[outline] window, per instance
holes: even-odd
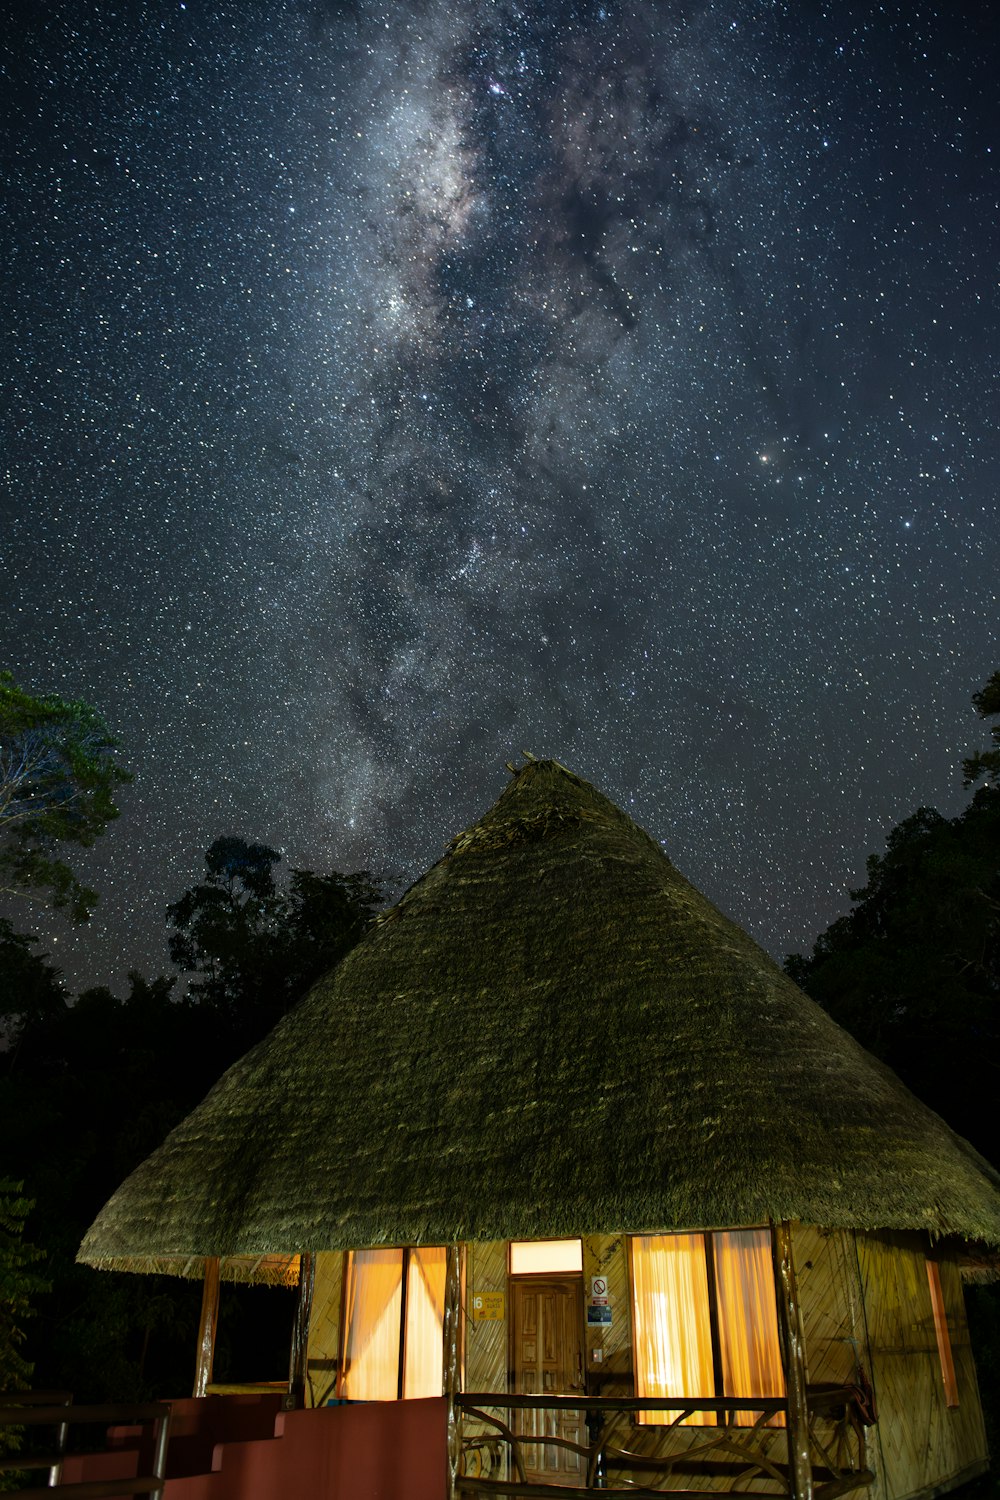
[[[926,1263],[936,1337],[947,1408],[957,1408],[959,1404],[957,1382],[939,1266],[936,1261],[928,1259]]]
[[[416,1247],[409,1249],[378,1249],[350,1252],[346,1259],[341,1374],[338,1393],[343,1400],[386,1400],[441,1395],[443,1387],[443,1323],[446,1250],[442,1247]]]
[[[784,1396],[769,1230],[753,1229],[718,1232],[634,1237],[631,1242],[631,1255],[636,1395],[663,1397],[780,1397]],[[677,1412],[639,1411],[636,1420],[644,1425],[669,1424]],[[707,1410],[684,1418],[684,1425],[719,1426],[721,1418]],[[753,1425],[761,1413],[750,1409],[729,1414],[731,1425]],[[776,1412],[767,1425],[784,1426],[784,1415]]]
[[[578,1239],[559,1239],[522,1242],[510,1242],[510,1275],[535,1274],[573,1274],[582,1272],[582,1241]]]

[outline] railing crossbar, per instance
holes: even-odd
[[[702,1490],[663,1490],[637,1486],[605,1488],[597,1492],[591,1487],[527,1483],[479,1478],[469,1478],[459,1475],[457,1485],[459,1494],[516,1496],[518,1500],[595,1500],[598,1495],[604,1500],[663,1500],[664,1494],[669,1494],[671,1500],[706,1500],[706,1492]],[[787,1491],[754,1491],[754,1500],[787,1500]]]
[[[6,1395],[8,1404],[0,1406],[0,1427],[33,1427],[56,1426],[58,1452],[41,1455],[14,1455],[5,1468],[35,1469],[49,1467],[49,1485],[16,1491],[21,1500],[108,1500],[112,1497],[146,1495],[161,1500],[165,1483],[171,1409],[167,1403],[120,1404],[105,1403],[73,1406],[71,1392],[19,1392]],[[61,1469],[65,1460],[69,1426],[89,1424],[132,1426],[154,1425],[155,1434],[152,1473],[132,1477],[61,1483]]]
[[[782,1398],[716,1398],[596,1397],[553,1395],[533,1395],[478,1392],[460,1393],[455,1402],[461,1406],[491,1406],[506,1409],[540,1409],[598,1411],[625,1411],[648,1410],[679,1412],[684,1416],[707,1410],[723,1412],[751,1411],[769,1415],[787,1412],[787,1402]]]
[[[680,1475],[725,1477],[737,1483],[751,1479],[775,1484],[779,1488],[753,1492],[763,1500],[788,1500],[791,1490],[791,1466],[771,1458],[761,1442],[779,1429],[768,1427],[770,1416],[789,1413],[785,1398],[707,1397],[690,1398],[633,1396],[588,1397],[584,1395],[520,1394],[493,1392],[465,1392],[455,1398],[462,1415],[489,1424],[509,1446],[518,1477],[507,1480],[485,1476],[456,1476],[459,1495],[509,1495],[524,1500],[545,1496],[565,1500],[593,1494],[596,1474],[620,1469],[653,1472],[661,1476]],[[581,1413],[594,1419],[605,1414],[622,1418],[637,1412],[666,1412],[672,1420],[658,1424],[665,1434],[674,1432],[695,1412],[715,1412],[720,1430],[674,1453],[639,1454],[613,1443],[614,1422],[607,1422],[588,1446],[554,1434],[516,1431],[488,1409],[514,1413],[543,1410]],[[553,1448],[571,1452],[586,1460],[586,1485],[578,1486],[527,1480],[521,1447]],[[830,1500],[873,1483],[873,1475],[864,1465],[863,1447],[858,1454],[858,1469],[838,1465],[813,1432],[812,1444],[826,1464],[811,1464],[818,1500]],[[855,1393],[849,1388],[829,1387],[816,1391],[808,1406],[814,1416],[843,1408],[842,1426],[848,1419]],[[665,1493],[630,1483],[627,1488],[605,1488],[601,1494],[627,1496],[632,1500]],[[754,1424],[735,1429],[725,1419],[737,1412],[756,1413]],[[705,1491],[670,1490],[673,1500],[689,1495],[704,1500]]]

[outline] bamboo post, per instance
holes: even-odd
[[[206,1257],[204,1264],[204,1282],[199,1327],[199,1336],[193,1397],[204,1397],[212,1377],[219,1306],[220,1274],[220,1262],[218,1257]]]
[[[315,1258],[310,1252],[302,1252],[299,1257],[299,1280],[295,1319],[293,1324],[289,1371],[289,1399],[297,1407],[304,1406],[306,1385],[308,1337],[315,1278]]]
[[[772,1249],[780,1346],[786,1386],[788,1429],[787,1433],[790,1491],[793,1500],[813,1500],[813,1480],[810,1450],[810,1436],[806,1381],[805,1348],[793,1255],[790,1225],[787,1220],[772,1223]]]
[[[447,1398],[447,1455],[448,1469],[447,1492],[448,1500],[455,1500],[461,1445],[461,1416],[455,1402],[460,1388],[460,1358],[459,1339],[461,1286],[460,1263],[460,1246],[452,1242],[446,1249],[446,1277],[443,1337],[444,1349],[444,1391]]]
[[[166,1479],[166,1466],[170,1432],[171,1413],[169,1407],[157,1420],[155,1426],[155,1441],[152,1478],[160,1481],[159,1485],[150,1491],[150,1500],[162,1500]]]

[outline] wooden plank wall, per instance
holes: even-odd
[[[501,1242],[471,1243],[466,1247],[465,1274],[466,1344],[464,1388],[468,1390],[505,1392],[507,1388],[508,1337],[506,1316],[499,1320],[477,1321],[471,1312],[474,1295],[502,1293],[507,1298],[507,1243]]]
[[[926,1270],[926,1240],[918,1234],[858,1234],[858,1259],[863,1286],[868,1337],[879,1416],[876,1440],[885,1500],[908,1500],[965,1473],[986,1458],[985,1436],[958,1270],[953,1258],[941,1260],[940,1267],[958,1383],[959,1407],[947,1409]]]
[[[925,1264],[925,1240],[920,1235],[851,1234],[795,1225],[793,1239],[807,1349],[809,1383],[849,1383],[859,1362],[874,1383],[881,1421],[868,1435],[866,1463],[877,1473],[870,1500],[909,1500],[973,1469],[986,1458],[986,1442],[958,1267],[953,1257],[939,1260],[958,1383],[959,1407],[946,1408]],[[594,1275],[607,1278],[612,1322],[585,1327],[585,1356],[589,1391],[609,1396],[632,1394],[632,1350],[627,1238],[623,1235],[589,1237],[584,1240],[583,1272],[585,1305]],[[506,1318],[480,1322],[471,1313],[476,1293],[503,1293],[509,1302],[506,1242],[468,1245],[465,1264],[465,1389],[507,1391],[508,1329]],[[343,1255],[319,1253],[307,1355],[307,1401],[320,1406],[334,1396],[340,1332]],[[666,1443],[659,1428],[637,1426],[624,1417],[615,1419],[612,1440],[638,1453],[654,1453]],[[785,1461],[785,1433],[771,1429],[764,1442],[776,1461]],[[705,1429],[688,1429],[669,1438],[671,1448],[703,1441]],[[505,1477],[484,1445],[482,1472]],[[684,1487],[718,1488],[718,1481],[685,1478]],[[833,1425],[819,1430],[824,1441],[834,1441]]]
[[[336,1395],[336,1379],[341,1317],[343,1252],[321,1252],[316,1255],[315,1281],[307,1344],[307,1366],[306,1401],[308,1406],[321,1406]]]
[[[467,1244],[465,1254],[465,1364],[463,1388],[470,1391],[506,1392],[508,1388],[508,1326],[509,1302],[507,1241]],[[480,1438],[483,1445],[468,1454],[465,1471],[474,1477],[487,1476],[504,1479],[509,1477],[506,1465],[506,1445],[491,1443],[491,1429],[486,1425],[467,1418],[462,1428],[466,1440]],[[505,1299],[504,1316],[500,1319],[478,1320],[474,1317],[473,1302],[476,1295],[502,1293]],[[508,1421],[511,1413],[497,1408],[487,1408],[501,1420]]]
[[[846,1385],[856,1382],[859,1368],[870,1378],[871,1372],[865,1335],[863,1294],[852,1232],[823,1230],[811,1225],[794,1224],[793,1245],[805,1337],[808,1383]],[[860,1453],[856,1437],[831,1421],[818,1421],[813,1431],[838,1464],[871,1468],[877,1477],[868,1493],[872,1500],[886,1500],[875,1444],[866,1430],[864,1445]]]

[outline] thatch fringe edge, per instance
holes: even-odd
[[[220,1261],[220,1279],[231,1283],[289,1287],[297,1287],[299,1278],[299,1258],[297,1254],[280,1255],[272,1252],[258,1257],[223,1257]],[[166,1275],[184,1279],[201,1281],[204,1276],[205,1256],[117,1256],[88,1258],[84,1263],[97,1270]]]

